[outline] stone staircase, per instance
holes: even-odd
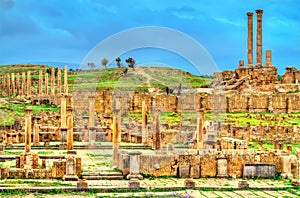
[[[124,177],[123,176],[121,172],[101,172],[99,173],[84,173],[82,174],[82,178],[88,180],[123,180]]]

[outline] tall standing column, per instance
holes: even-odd
[[[266,66],[272,66],[272,50],[266,50]]]
[[[67,109],[67,124],[68,128],[67,135],[67,149],[69,150],[73,150],[73,118],[72,109],[73,108],[69,107]]]
[[[61,98],[61,124],[60,128],[61,134],[61,138],[60,149],[63,150],[67,149],[67,130],[68,130],[67,126],[66,105],[66,97],[64,94]]]
[[[160,124],[160,110],[158,109],[156,109],[154,113],[153,126],[153,147],[156,151],[157,150],[161,148],[161,141]]]
[[[95,146],[95,141],[96,137],[95,130],[95,115],[94,111],[95,105],[94,106],[95,102],[95,96],[91,95],[90,97],[89,95],[89,121],[88,125],[89,129],[89,145],[91,146]]]
[[[31,73],[29,70],[27,73],[27,96],[31,96]]]
[[[257,56],[256,59],[257,57],[256,65],[262,65],[262,18],[263,10],[256,10],[257,16],[257,30],[256,41],[257,47],[256,52]]]
[[[40,117],[35,116],[34,118],[33,133],[33,145],[35,146],[39,146],[39,139],[40,125],[38,124],[38,120],[40,120]]]
[[[57,78],[57,95],[61,95],[61,69],[62,68],[58,67]]]
[[[20,75],[18,72],[16,75],[16,92],[19,97],[21,95],[20,90]]]
[[[32,130],[31,125],[32,125],[31,123],[32,109],[26,108],[25,110],[24,108],[25,114],[25,153],[29,153],[31,150],[31,136]]]
[[[42,96],[43,94],[42,89],[43,81],[43,77],[42,70],[39,70],[39,93],[38,91],[39,96]]]
[[[48,85],[49,80],[48,77],[48,73],[45,73],[45,95],[47,96],[49,94]]]
[[[148,135],[147,120],[148,117],[147,112],[147,107],[145,101],[142,101],[142,144],[147,146],[148,144]]]
[[[247,14],[248,18],[248,57],[247,55],[248,61],[248,66],[252,66],[253,64],[253,14],[252,12],[248,12]]]
[[[51,96],[54,96],[55,94],[55,68],[52,68],[51,71]]]
[[[68,70],[67,66],[64,66],[64,94],[67,95],[68,95],[68,73],[67,75]]]
[[[196,149],[202,149],[203,147],[203,141],[204,139],[203,134],[204,118],[204,113],[203,109],[201,109],[197,111],[197,142]]]
[[[11,75],[11,83],[12,87],[11,85],[12,89],[12,94],[11,94],[13,98],[15,95],[15,76],[13,72]]]
[[[24,72],[22,72],[22,91],[21,95],[24,97],[26,94],[26,73]]]
[[[113,157],[112,166],[117,166],[118,164],[118,151],[120,143],[121,135],[120,131],[119,130],[119,123],[117,121],[116,115],[114,115],[113,118],[112,129],[113,127],[113,135],[112,139],[113,145]]]
[[[4,74],[2,74],[2,94],[3,96],[7,96],[7,82],[6,75]]]
[[[7,96],[11,97],[9,96],[13,95],[11,93],[11,83],[10,74],[5,75],[7,76]]]

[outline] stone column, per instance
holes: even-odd
[[[14,97],[15,95],[15,76],[13,72],[11,75],[11,94],[12,92],[11,96]]]
[[[43,77],[42,70],[39,70],[39,93],[38,91],[39,96],[42,96],[43,94],[42,88],[43,82]]]
[[[8,97],[12,96],[11,91],[11,83],[10,74],[7,74],[7,95]]]
[[[160,124],[160,110],[158,109],[156,109],[154,113],[153,126],[153,147],[156,151],[157,150],[161,148],[161,141]]]
[[[205,110],[201,109],[197,111],[197,130],[196,128],[197,132],[196,131],[197,135],[196,149],[202,149],[203,147],[203,143],[204,139],[203,134],[204,136],[203,132],[204,122],[204,111]]]
[[[73,118],[72,109],[73,108],[69,107],[67,109],[67,117],[68,115],[67,120],[68,131],[67,134],[67,149],[69,150],[73,150]]]
[[[292,113],[292,102],[290,98],[288,96],[286,99],[286,113],[289,113],[287,114]]]
[[[68,130],[67,126],[66,105],[66,96],[64,95],[62,95],[61,100],[61,125],[60,129],[61,133],[61,138],[60,149],[63,150],[67,149],[67,130]]]
[[[40,120],[40,117],[36,116],[34,118],[33,133],[33,144],[34,146],[38,146],[40,145],[39,143],[39,139],[40,125],[38,124],[38,120]]]
[[[291,156],[282,156],[280,157],[281,169],[282,167],[281,173],[281,177],[285,179],[287,178],[291,178],[294,176],[291,173]]]
[[[24,108],[25,114],[25,153],[29,153],[31,150],[31,136],[32,130],[31,125],[32,125],[31,123],[32,109],[26,108],[25,110]]]
[[[244,60],[239,60],[239,63],[238,68],[244,68]]]
[[[66,121],[67,117],[67,113],[66,115],[67,111],[66,107],[67,105],[67,97],[64,95],[62,95],[61,98],[61,126],[62,128],[66,128],[67,126],[67,119]]]
[[[1,84],[2,96],[6,96],[6,79],[4,74],[2,74],[1,77]]]
[[[68,70],[67,66],[64,66],[64,94],[67,95],[68,95],[68,73],[67,75]]]
[[[95,111],[94,113],[95,105],[95,96],[89,96],[89,125],[88,123],[89,131],[89,145],[91,146],[95,146],[95,141],[96,137],[94,136],[96,136],[95,131]]]
[[[268,67],[272,66],[272,50],[266,50],[266,66]]]
[[[31,71],[28,71],[27,74],[27,96],[31,96]]]
[[[112,166],[118,166],[118,150],[120,143],[120,139],[121,133],[119,131],[119,123],[117,123],[117,119],[115,115],[113,117],[112,129],[113,127],[113,135],[112,139],[113,145],[113,157]]]
[[[257,16],[257,30],[256,41],[257,47],[256,51],[257,55],[256,59],[257,57],[256,65],[262,65],[262,18],[263,10],[256,10]]]
[[[48,77],[48,73],[45,73],[45,95],[47,96],[49,93],[48,85],[49,81]]]
[[[140,155],[143,154],[139,151],[129,151],[128,154],[130,158],[130,172],[128,176],[127,174],[127,179],[143,179],[143,177],[144,176],[140,175]]]
[[[62,68],[58,67],[57,78],[57,95],[61,95],[61,69]]]
[[[51,68],[51,96],[54,96],[55,94],[55,68]]]
[[[148,135],[147,120],[148,117],[147,112],[147,107],[145,101],[142,101],[142,144],[145,146],[149,145],[148,144]]]
[[[4,135],[3,131],[1,134],[0,132],[0,155],[4,155],[4,140],[3,133]]]
[[[248,18],[248,52],[247,56],[248,60],[248,66],[253,66],[253,14],[252,12],[248,12],[247,14]]]
[[[22,91],[21,95],[24,96],[26,95],[26,73],[24,72],[22,72]]]
[[[16,75],[16,92],[19,97],[21,95],[20,90],[20,75],[18,72]]]

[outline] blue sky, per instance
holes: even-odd
[[[263,54],[268,49],[273,50],[273,64],[278,67],[280,73],[284,73],[286,66],[293,65],[299,69],[300,61],[300,0],[203,0],[199,1],[191,0],[180,1],[164,0],[68,0],[0,0],[0,64],[42,62],[82,63],[92,49],[109,36],[128,29],[145,26],[160,26],[175,29],[191,37],[201,44],[209,53],[220,70],[236,68],[240,59],[246,60],[247,50],[247,11],[255,12],[256,9],[263,9]],[[120,55],[123,59],[129,56],[134,57],[138,65],[153,62],[172,66],[196,73],[191,64],[179,55],[159,49],[137,49]],[[254,13],[254,34],[256,31],[256,17]],[[100,66],[100,61],[103,57],[99,53],[99,61],[95,64]],[[254,35],[254,50],[255,48],[255,33]]]

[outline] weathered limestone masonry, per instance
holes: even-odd
[[[253,64],[253,14],[252,12],[248,12],[247,14],[248,18],[248,56],[247,54],[248,60],[248,66],[252,66]]]
[[[55,94],[55,68],[51,68],[51,96],[54,96]]]
[[[89,135],[88,133],[89,137],[89,146],[91,146],[91,147],[95,146],[96,135],[95,126],[95,114],[94,110],[95,104],[95,99],[94,95],[90,95],[92,96],[89,96],[89,116],[88,125]]]
[[[66,66],[64,66],[64,94],[67,95],[68,95],[68,72],[67,74],[68,70],[68,67]]]
[[[264,94],[263,93],[257,94],[242,94],[235,92],[227,95],[228,99],[228,103],[224,102],[221,104],[224,105],[218,109],[227,109],[231,112],[266,112],[270,111],[277,112],[282,112],[284,113],[288,111],[292,113],[296,112],[300,112],[300,95],[296,93],[278,93],[272,94],[268,93]],[[177,108],[176,104],[177,96],[168,96],[164,94],[153,96],[148,94],[140,93],[136,93],[132,95],[130,101],[138,101],[141,97],[150,108],[154,104],[160,104],[164,111],[171,112],[178,112],[183,109]],[[112,105],[111,100],[112,96],[112,92],[108,91],[95,92],[95,112],[100,113],[108,114],[112,112]],[[212,111],[213,106],[212,100],[216,100],[220,99],[216,96],[208,94],[198,93],[196,96],[196,106],[200,107],[201,106],[208,111]],[[81,94],[82,98],[81,100],[72,104],[77,111],[88,112],[88,106],[89,108],[88,100],[89,92],[85,93],[86,94]],[[142,112],[142,101],[138,104],[129,102],[131,103],[121,103],[122,108],[129,108],[129,112]],[[195,104],[191,105],[191,109],[195,109]],[[73,92],[73,97],[79,93]],[[134,105],[134,109],[130,108]]]
[[[285,84],[299,84],[300,82],[300,70],[298,70],[294,67],[293,67],[289,66],[291,67],[286,67],[286,72],[282,77],[282,83]]]
[[[43,89],[42,91],[43,83],[43,74],[42,70],[39,70],[39,87],[38,85],[39,89],[39,93],[38,91],[40,97],[41,96],[43,95]]]
[[[22,92],[21,96],[25,96],[26,94],[26,73],[24,72],[22,72]]]
[[[67,149],[69,150],[73,150],[73,116],[72,109],[73,108],[69,107],[67,109],[67,125],[68,129],[67,134]]]
[[[61,127],[60,125],[61,138],[60,149],[63,150],[67,149],[67,130],[68,132],[67,123],[67,108],[66,110],[67,102],[66,95],[63,95],[61,98]]]
[[[256,41],[257,47],[256,51],[257,55],[256,59],[257,57],[256,65],[258,66],[262,66],[262,18],[263,10],[256,10],[257,16],[257,30]]]
[[[27,92],[26,96],[29,97],[31,96],[31,73],[29,70],[27,73],[27,90],[26,88]]]
[[[142,143],[143,145],[147,145],[149,144],[148,139],[149,141],[148,132],[148,126],[147,128],[148,117],[147,112],[148,112],[147,108],[148,109],[146,105],[145,101],[142,101]]]
[[[141,154],[139,166],[140,168],[140,173],[146,174],[159,175],[178,176],[182,178],[217,177],[225,177],[229,176],[234,177],[239,177],[246,176],[246,173],[243,173],[246,164],[251,164],[255,165],[254,170],[259,171],[261,167],[265,167],[265,171],[271,171],[268,173],[263,172],[256,176],[263,177],[275,177],[275,171],[268,168],[271,164],[275,165],[276,172],[280,172],[286,174],[283,176],[296,177],[296,175],[291,175],[299,168],[295,162],[292,167],[295,156],[290,154],[286,151],[267,151],[245,150],[235,150],[231,149],[222,151],[210,150],[192,150],[194,149],[182,151],[178,150],[168,153],[168,155],[150,154]],[[120,163],[119,168],[123,171],[128,172],[128,167],[123,167],[124,163]],[[123,152],[120,156],[124,156],[123,160],[129,160]]]

